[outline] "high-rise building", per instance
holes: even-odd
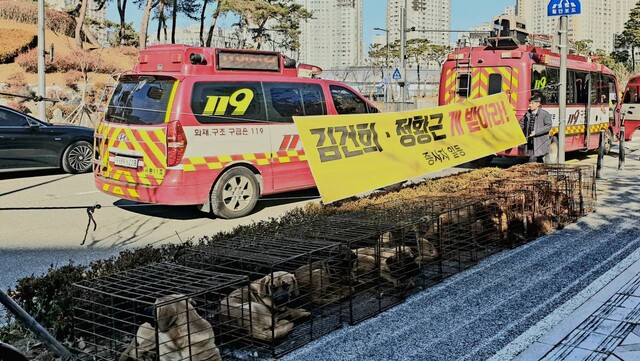
[[[301,32],[298,60],[303,63],[313,64],[325,69],[362,65],[364,56],[363,37],[363,0],[295,0],[313,14],[312,18],[300,24]]]
[[[46,0],[45,3],[50,8],[62,11],[72,11],[79,5],[77,0]],[[104,6],[99,10],[92,4],[86,8],[86,17],[95,20],[99,22],[107,20],[106,10],[106,6]],[[99,28],[95,26],[90,26],[96,36],[97,40],[104,46],[108,46],[108,37],[107,30],[103,28]]]
[[[624,31],[624,24],[629,18],[629,12],[634,7],[637,0],[581,0],[581,14],[568,16],[568,36],[571,41],[586,40],[593,40],[592,50],[602,49],[606,52],[612,52],[614,44],[614,36]],[[516,8],[517,14],[525,20],[529,33],[535,33],[553,35],[557,33],[559,16],[547,17],[547,6],[550,0],[517,0]]]
[[[418,31],[410,31],[406,33],[406,40],[417,38],[428,39],[431,44],[446,46],[450,44],[450,32],[449,34],[451,19],[451,0],[387,0],[387,14],[386,25],[389,32],[389,41],[392,43],[400,38],[401,7],[407,6],[407,18],[406,29],[414,28]],[[434,30],[445,30],[442,32],[431,32]],[[422,32],[418,30],[430,30],[427,32]]]

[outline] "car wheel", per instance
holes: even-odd
[[[63,169],[68,173],[76,174],[77,173],[84,173],[90,171],[92,166],[93,151],[92,146],[88,141],[78,141],[68,146],[63,155],[62,162]]]
[[[213,213],[218,217],[228,219],[241,217],[250,213],[256,205],[259,194],[259,184],[253,172],[244,167],[236,167],[230,169],[221,176],[212,188],[210,199]]]
[[[559,148],[558,140],[557,136],[553,136],[551,140],[551,142],[549,152],[543,159],[544,163],[549,164],[557,164],[558,162]]]

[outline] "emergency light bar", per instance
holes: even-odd
[[[280,56],[278,53],[262,52],[247,52],[218,49],[216,52],[218,70],[251,70],[272,71],[276,72],[280,71]]]

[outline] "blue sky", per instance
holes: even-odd
[[[451,0],[451,28],[457,30],[466,30],[473,26],[492,20],[495,15],[501,14],[506,6],[514,6],[517,0]],[[370,44],[373,36],[376,32],[372,28],[377,27],[386,28],[386,0],[364,0],[364,18],[363,22],[365,44]],[[140,25],[141,11],[135,8],[134,3],[130,3],[127,9],[127,21],[131,21],[135,18],[134,25],[135,29],[139,30]],[[108,16],[110,20],[117,22],[119,18],[117,12],[117,8],[115,2],[110,2],[108,10]],[[181,19],[178,25],[188,24],[191,20],[187,21]],[[230,25],[231,21],[227,20],[225,25],[225,21],[219,22],[222,26]],[[154,27],[150,26],[150,31],[155,31]]]

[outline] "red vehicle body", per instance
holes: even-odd
[[[623,96],[623,100],[621,110],[624,117],[625,140],[631,140],[635,132],[640,126],[640,75],[634,75],[629,80],[626,86]]]
[[[292,120],[292,116],[349,114],[379,112],[376,108],[360,94],[342,83],[314,78],[322,69],[302,64],[297,66],[294,61],[275,52],[193,47],[182,45],[157,45],[140,52],[139,60],[132,72],[122,75],[115,89],[104,117],[96,130],[95,182],[98,189],[115,196],[140,202],[173,205],[201,205],[204,210],[225,218],[239,217],[248,214],[254,207],[259,196],[307,188],[315,186],[297,130]]]
[[[552,142],[550,153],[546,160],[554,163],[557,158],[557,138],[559,119],[558,93],[560,56],[549,50],[526,45],[504,47],[484,46],[459,48],[449,55],[443,66],[441,75],[439,104],[443,105],[455,103],[501,92],[507,93],[519,119],[528,111],[528,99],[533,93],[542,96],[543,108],[552,115],[553,125],[550,135]],[[568,55],[567,67],[566,146],[565,151],[592,150],[598,147],[599,131],[605,130],[605,152],[609,151],[619,126],[618,89],[617,81],[611,70],[582,56]],[[505,156],[525,156],[525,149],[521,147],[513,147],[498,154]]]

